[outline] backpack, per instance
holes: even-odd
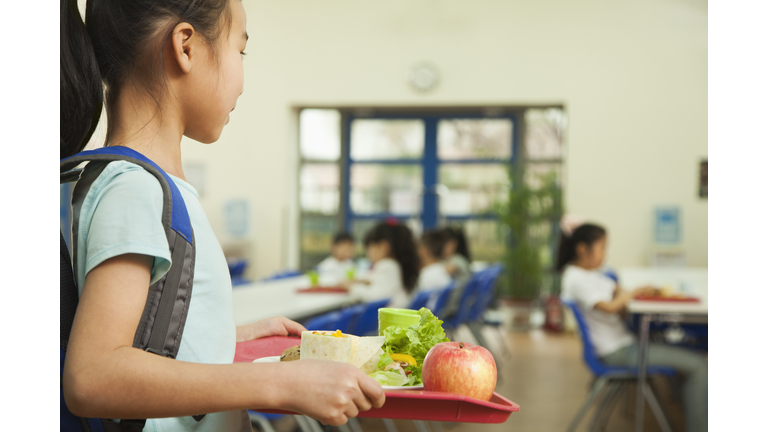
[[[133,342],[133,347],[166,357],[175,358],[178,352],[191,297],[195,258],[195,248],[194,235],[184,201],[175,183],[159,166],[141,154],[127,147],[106,147],[82,152],[60,160],[60,183],[77,182],[72,195],[72,249],[76,261],[77,251],[78,223],[80,207],[91,185],[109,163],[115,161],[128,161],[140,166],[157,178],[163,190],[163,202],[162,219],[171,253],[172,261],[171,267],[161,279],[150,286],[145,306]],[[126,432],[141,431],[147,419],[124,419],[118,422],[108,419],[81,418],[72,414],[66,406],[63,393],[63,373],[67,345],[79,298],[75,276],[76,262],[72,260],[63,236],[60,231],[61,242],[60,251],[60,372],[61,376],[60,397],[60,431]],[[85,162],[91,167],[87,172],[76,167]],[[199,422],[204,414],[193,417]]]

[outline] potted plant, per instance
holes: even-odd
[[[513,325],[527,327],[531,313],[542,292],[542,287],[546,286],[550,292],[557,291],[557,278],[554,269],[554,252],[558,229],[557,223],[563,211],[561,190],[555,170],[540,174],[530,171],[526,172],[526,164],[518,162],[509,169],[510,186],[501,200],[494,206],[501,232],[506,236],[506,250],[502,259],[505,270],[499,281],[499,293],[506,303],[512,307],[515,315]]]

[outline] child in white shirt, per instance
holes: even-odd
[[[355,252],[354,237],[347,233],[339,233],[334,237],[331,249],[331,255],[317,265],[317,271],[323,284],[332,285],[342,283],[348,279],[348,272],[354,268],[353,256]]]
[[[407,226],[400,224],[395,220],[390,220],[378,224],[367,233],[364,242],[366,249],[366,254],[373,266],[367,279],[360,284],[353,285],[351,291],[354,296],[363,301],[368,302],[384,299],[391,299],[387,307],[404,308],[408,306],[410,293],[415,289],[419,273],[419,258],[416,251],[416,245],[411,231]]]
[[[630,291],[624,291],[614,281],[599,270],[603,263],[608,234],[604,228],[591,224],[582,224],[569,233],[564,232],[561,241],[558,260],[558,270],[563,271],[561,298],[572,301],[582,310],[596,353],[605,364],[620,366],[637,366],[639,345],[634,336],[626,328],[619,315],[630,300],[638,296],[653,295],[656,289],[652,287],[643,287]],[[687,349],[662,344],[650,343],[648,351],[648,366],[673,366],[685,379],[683,386],[683,400],[687,431],[707,431],[707,360],[702,356]]]
[[[451,282],[451,277],[446,268],[444,263],[440,260],[445,243],[445,237],[443,232],[439,231],[430,231],[423,234],[420,242],[418,246],[418,251],[422,266],[417,285],[417,291],[428,291],[446,288]]]
[[[470,267],[471,257],[467,240],[462,227],[447,227],[442,230],[446,239],[442,254],[448,272],[455,281],[455,286],[444,311],[441,313],[446,317],[451,317],[457,312],[463,291],[472,275]]]

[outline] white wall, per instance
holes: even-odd
[[[653,0],[525,0],[379,0],[243,0],[249,18],[245,90],[219,142],[208,146],[185,140],[183,149],[185,162],[206,163],[207,186],[202,202],[225,247],[232,240],[223,233],[223,204],[230,199],[246,199],[251,205],[251,230],[246,239],[253,264],[250,275],[257,278],[297,262],[297,141],[295,107],[311,105],[417,105],[434,106],[563,103],[569,116],[566,192],[567,210],[607,225],[610,232],[609,264],[620,266],[645,265],[652,238],[653,207],[664,204],[680,205],[683,218],[683,243],[690,265],[707,266],[707,201],[697,198],[697,165],[707,154],[707,1]],[[434,62],[443,74],[440,87],[431,95],[415,95],[404,82],[409,66],[422,59]]]

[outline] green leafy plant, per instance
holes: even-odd
[[[505,235],[507,248],[502,260],[505,268],[500,287],[500,294],[516,300],[533,300],[539,297],[543,284],[554,285],[554,274],[552,270],[557,222],[563,213],[562,198],[562,191],[558,183],[558,173],[554,170],[541,174],[526,170],[525,164],[517,163],[510,168],[509,173],[510,184],[505,197],[497,202],[494,209],[499,221],[501,232]]]

